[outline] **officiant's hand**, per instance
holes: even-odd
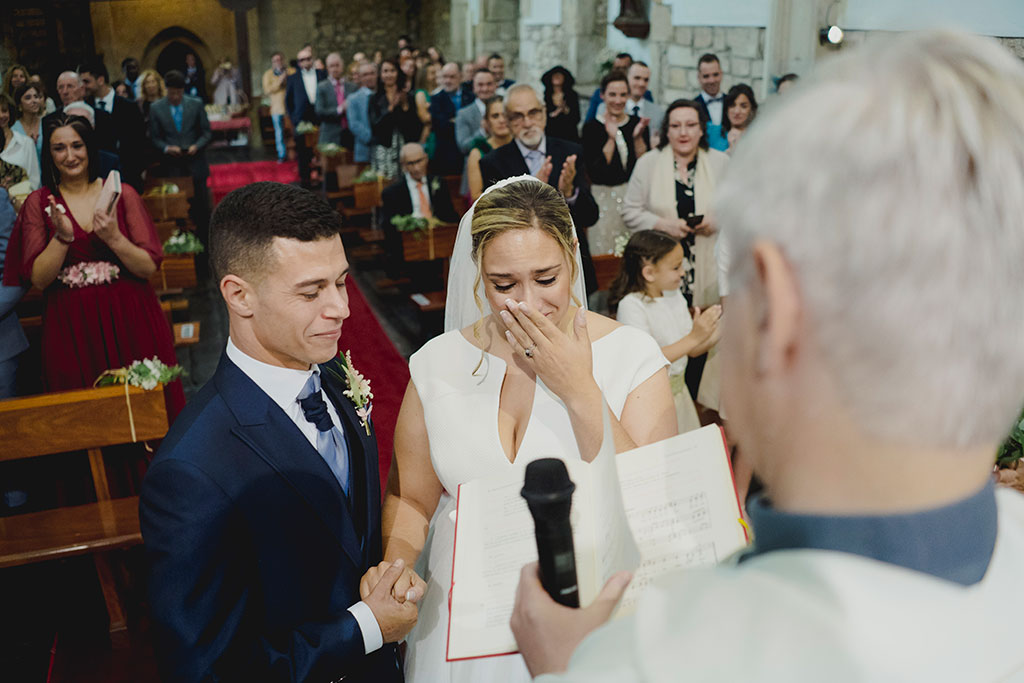
[[[401,575],[394,585],[392,593],[396,600],[401,603],[407,600],[417,604],[425,593],[426,583],[409,567],[405,567]],[[374,589],[392,563],[384,561],[375,567],[371,567],[362,578],[360,582],[360,597],[364,600]]]
[[[541,585],[537,563],[531,563],[522,569],[510,623],[516,641],[532,676],[565,671],[572,653],[584,638],[607,621],[633,578],[629,572],[619,572],[610,578],[592,604],[585,608],[574,609],[556,603]]]
[[[405,570],[404,560],[398,559],[388,567],[370,593],[363,598],[363,602],[370,608],[380,628],[384,643],[400,642],[417,622],[418,608],[413,600],[397,601],[393,594],[393,590]]]
[[[586,311],[580,308],[573,317],[572,327],[566,334],[545,316],[524,302],[518,303],[508,299],[506,303],[507,310],[501,312],[501,317],[507,329],[506,337],[514,351],[559,398],[571,409],[573,400],[584,394],[587,387],[597,388],[593,378],[591,345],[586,322]]]

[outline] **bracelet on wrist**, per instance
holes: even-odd
[[[70,245],[74,242],[74,238],[72,235],[71,239],[66,240],[61,237],[60,234],[55,232],[54,237],[60,242],[65,245]]]

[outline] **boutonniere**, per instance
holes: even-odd
[[[440,188],[440,180],[436,177],[431,180],[430,184],[430,188],[432,193],[437,193]]]
[[[344,355],[340,353],[325,367],[333,376],[348,387],[343,394],[350,399],[356,408],[356,412],[367,435],[370,435],[369,421],[372,409],[373,394],[370,387],[370,383],[352,364],[350,351],[346,351]]]

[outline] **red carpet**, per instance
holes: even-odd
[[[212,196],[213,206],[217,205],[221,199],[233,190],[253,182],[266,181],[272,181],[286,183],[297,183],[299,179],[297,161],[288,161],[281,163],[274,161],[261,161],[259,162],[243,162],[211,165],[208,183]]]
[[[339,344],[339,351],[350,350],[354,367],[369,380],[374,395],[372,417],[377,437],[381,486],[385,485],[392,458],[394,429],[402,399],[410,377],[408,366],[385,333],[352,277],[348,277],[347,286],[349,296],[350,316],[344,323]]]

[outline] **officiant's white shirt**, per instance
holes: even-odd
[[[278,405],[295,424],[316,450],[318,428],[307,420],[297,399],[315,369],[297,370],[270,365],[257,360],[240,350],[229,337],[225,353],[231,361]],[[383,647],[383,637],[378,623],[369,606],[362,600],[347,608],[359,625],[363,639],[365,655]],[[332,402],[325,395],[324,400],[331,419],[340,427],[342,423]]]

